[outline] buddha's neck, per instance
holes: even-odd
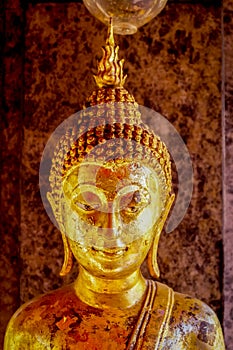
[[[137,270],[132,274],[121,279],[113,279],[115,280],[100,278],[92,275],[86,270],[80,266],[79,274],[74,284],[75,290],[78,297],[84,302],[91,306],[103,309],[110,308],[116,308],[123,309],[128,308],[138,303],[142,298],[145,292],[146,288],[146,281],[141,274],[140,270]]]

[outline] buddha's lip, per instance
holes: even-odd
[[[107,257],[113,258],[117,258],[123,255],[128,249],[128,247],[122,248],[106,249],[98,249],[94,247],[92,247],[92,250],[99,253],[104,256]]]

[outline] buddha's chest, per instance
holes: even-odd
[[[130,342],[132,346],[132,339],[136,340],[136,344],[141,344],[140,350],[152,350],[157,349],[159,344],[159,349],[170,350],[197,349],[196,345],[187,347],[190,342],[189,332],[177,331],[177,327],[169,328],[168,336],[161,340],[159,336],[163,330],[164,326],[162,314],[162,309],[159,313],[153,310],[147,322],[139,322],[140,318],[144,319],[142,311],[135,314],[135,308],[122,311],[117,309],[113,310],[101,310],[86,306],[80,303],[77,305],[72,300],[68,303],[59,303],[59,308],[56,303],[51,305],[40,304],[36,309],[32,308],[29,316],[27,317],[23,314],[18,318],[20,333],[22,332],[24,340],[29,344],[31,350],[118,350],[127,350]],[[158,313],[161,317],[156,317]]]
[[[50,339],[51,349],[67,349],[71,350],[75,349],[86,350],[125,350],[127,342],[132,332],[135,322],[134,318],[122,315],[106,314],[101,316],[90,313],[87,314],[83,313],[81,314],[77,313],[72,315],[65,315],[50,326],[51,335]]]
[[[52,307],[43,305],[33,311],[30,317],[23,319],[20,327],[24,333],[26,329],[30,332],[30,343],[33,343],[33,349],[61,350],[125,350],[130,337],[137,321],[138,316],[133,309],[124,311],[120,310],[100,310],[90,307],[83,307],[83,305],[75,305],[75,302],[64,305],[59,304],[59,308],[54,305]],[[41,349],[40,344],[45,346]],[[34,346],[37,342],[37,347]]]
[[[90,313],[88,315],[76,313],[75,313],[56,318],[50,322],[45,322],[39,332],[35,332],[36,339],[41,343],[46,344],[46,346],[42,349],[51,350],[124,350],[128,349],[131,337],[134,332],[137,317],[127,317],[127,315],[122,315],[119,319],[119,314],[115,315],[111,314],[107,314],[100,316]],[[187,338],[184,342],[184,338],[174,334],[170,334],[169,338],[163,340],[163,345],[159,342],[160,349],[175,350],[187,349]],[[149,338],[144,344],[144,340],[141,344],[141,350],[154,350],[157,343],[157,334],[150,334]],[[196,345],[189,348],[196,349]]]

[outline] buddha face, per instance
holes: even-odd
[[[138,163],[123,162],[117,163],[110,162],[106,164],[94,163],[85,163],[73,169],[65,179],[63,185],[64,194],[62,204],[64,230],[69,240],[70,247],[75,257],[80,264],[91,273],[100,277],[118,278],[131,273],[139,267],[145,258],[151,245],[154,234],[154,227],[160,216],[162,208],[160,192],[156,175],[151,169]]]

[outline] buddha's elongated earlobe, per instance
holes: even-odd
[[[62,236],[63,243],[64,249],[64,260],[62,268],[60,272],[60,276],[64,276],[68,274],[70,271],[73,265],[73,255],[71,250],[69,244],[68,240],[65,234],[61,232]]]
[[[55,204],[54,199],[52,195],[52,193],[48,192],[47,194],[47,198],[50,204],[53,211],[53,213],[56,219],[60,229],[62,237],[64,249],[64,259],[62,268],[60,272],[60,276],[64,276],[68,274],[70,271],[72,267],[73,263],[73,255],[71,250],[69,244],[67,237],[63,232],[64,232],[64,227],[62,223],[61,223],[59,219],[59,215],[57,215],[57,208]]]
[[[164,210],[156,226],[156,230],[153,243],[148,254],[148,260],[147,258],[149,272],[152,278],[159,278],[160,274],[157,259],[158,244],[160,236],[166,220],[170,211],[172,205],[175,198],[175,194],[172,194],[168,199]]]
[[[148,255],[148,260],[147,258],[149,272],[152,278],[159,278],[160,274],[159,267],[158,268],[157,256],[158,244],[160,233],[159,235],[156,233],[155,237],[149,252]]]

